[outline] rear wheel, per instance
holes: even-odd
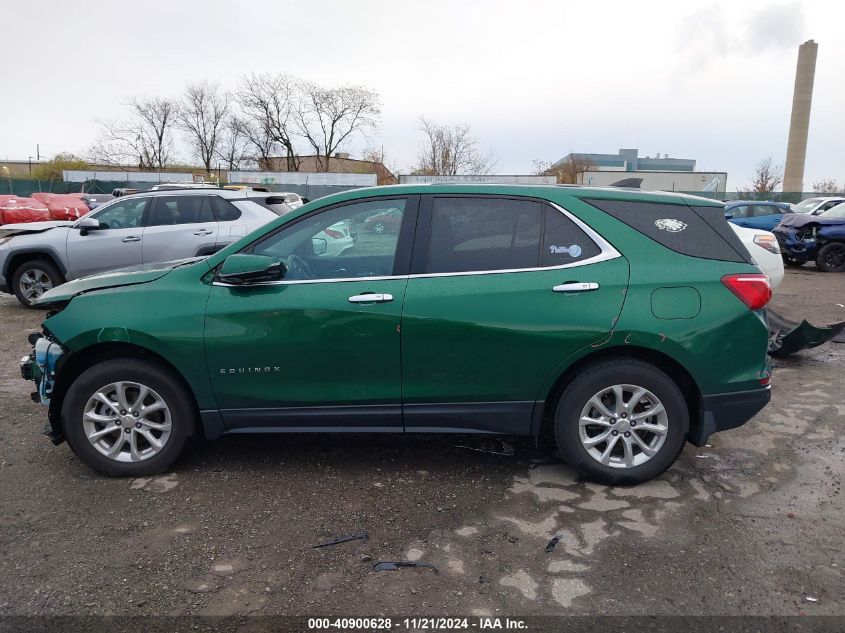
[[[33,259],[19,266],[12,275],[12,288],[19,302],[26,307],[32,307],[33,302],[46,292],[56,286],[60,285],[63,281],[61,274],[54,264],[46,260],[40,259]]]
[[[675,460],[682,449],[688,433],[689,413],[683,394],[673,380],[655,366],[636,360],[619,359],[602,361],[586,369],[566,387],[559,400],[555,414],[555,433],[559,450],[563,456],[582,476],[599,483],[614,485],[638,484],[649,480],[665,471]]]
[[[837,242],[833,242],[825,245],[819,251],[816,260],[817,267],[824,272],[845,272],[845,244]]]
[[[154,363],[138,359],[116,359],[100,363],[81,374],[71,386],[64,401],[62,412],[65,435],[72,449],[83,462],[95,471],[112,476],[133,476],[157,474],[166,471],[178,457],[193,431],[195,414],[189,396],[172,372]]]

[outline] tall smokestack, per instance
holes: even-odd
[[[784,176],[783,191],[788,192],[798,192],[803,191],[803,180],[814,79],[818,46],[813,40],[809,40],[799,47],[795,81]]]

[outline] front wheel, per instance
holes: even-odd
[[[566,388],[559,399],[555,414],[555,433],[559,450],[568,463],[587,479],[607,485],[627,485],[645,482],[664,472],[676,459],[684,445],[689,429],[689,411],[682,393],[674,381],[653,365],[635,360],[619,359],[599,362],[579,374]]]
[[[61,284],[63,280],[60,272],[51,262],[41,259],[33,259],[19,266],[12,275],[12,287],[15,295],[21,304],[28,308],[47,291]]]
[[[97,472],[111,476],[140,476],[163,473],[175,462],[194,429],[195,415],[189,395],[172,372],[154,363],[139,359],[114,359],[97,364],[84,372],[73,382],[64,400],[62,413],[65,435],[71,448],[84,463]]]
[[[824,272],[845,272],[845,244],[837,242],[833,242],[825,245],[819,251],[816,259],[817,267]]]

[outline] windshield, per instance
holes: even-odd
[[[845,203],[841,203],[825,211],[819,215],[819,217],[830,218],[840,218],[845,219]]]
[[[801,202],[797,204],[792,207],[793,211],[797,213],[809,213],[823,200],[820,198],[811,198]]]

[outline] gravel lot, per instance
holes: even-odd
[[[845,345],[831,344],[776,362],[772,403],[744,428],[712,437],[711,447],[687,447],[677,464],[656,481],[634,488],[612,488],[579,482],[569,468],[527,442],[466,437],[342,436],[237,437],[200,445],[169,475],[147,479],[106,479],[87,470],[64,444],[54,448],[41,434],[47,411],[29,400],[30,385],[19,378],[18,359],[29,351],[24,336],[37,327],[44,313],[25,310],[5,295],[0,301],[2,360],[0,364],[0,614],[188,614],[229,616],[239,614],[663,614],[845,614],[842,480],[845,469]],[[845,276],[807,269],[790,270],[772,305],[786,316],[822,324],[844,319]],[[375,561],[420,559],[439,568],[373,572]],[[366,531],[370,538],[319,549],[310,547],[329,537]],[[457,447],[461,445],[513,450],[513,455],[498,455]],[[555,533],[563,537],[551,554],[543,550]]]

